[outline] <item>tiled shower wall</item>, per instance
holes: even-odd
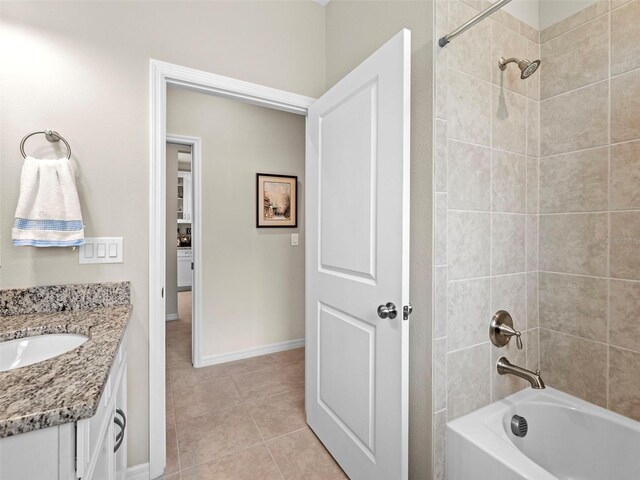
[[[497,68],[499,56],[539,58],[539,33],[504,12],[497,12],[441,49],[436,46],[435,137],[435,253],[434,286],[435,290],[433,419],[434,431],[434,478],[445,478],[445,447],[444,432],[446,422],[524,388],[524,382],[512,376],[502,377],[495,372],[495,362],[502,354],[518,365],[538,368],[537,260],[538,192],[537,180],[539,145],[539,73],[525,81],[520,79],[518,67],[512,64],[504,73]],[[436,32],[439,37],[467,21],[486,5],[481,1],[438,0],[435,5]],[[489,343],[488,328],[492,314],[500,308],[512,313],[516,328],[524,332],[524,350],[518,351],[513,340],[506,349],[496,349]]]
[[[544,67],[541,71],[540,132],[540,217],[539,256],[540,360],[544,380],[550,385],[640,421],[640,0],[601,2],[541,32],[541,54]]]
[[[501,11],[460,36],[443,49],[435,46],[435,220],[434,411],[434,478],[445,478],[445,423],[525,386],[521,381],[497,376],[494,362],[503,353],[513,362],[534,369],[540,366],[546,384],[640,420],[640,23],[640,0],[603,0],[539,33]],[[498,307],[511,311],[517,328],[525,331],[525,351],[492,348],[487,339],[488,321]],[[437,38],[463,23],[487,5],[486,1],[436,1],[435,28]],[[514,64],[503,74],[496,66],[500,55],[543,59],[541,69],[532,77],[522,82]]]

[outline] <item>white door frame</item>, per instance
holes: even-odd
[[[165,288],[166,248],[166,99],[167,85],[173,85],[204,93],[216,95],[257,105],[306,116],[308,107],[314,102],[313,98],[173,64],[151,59],[149,64],[150,96],[150,139],[149,236],[149,289],[148,294],[149,324],[149,478],[156,478],[163,474],[166,463],[165,374],[165,301],[163,293]]]
[[[183,135],[166,133],[166,142],[191,146],[192,210],[192,237],[193,241],[191,246],[193,267],[192,298],[192,363],[195,368],[203,367],[200,341],[201,337],[201,320],[202,316],[201,305],[201,292],[202,270],[199,264],[202,252],[201,247],[201,177],[202,165],[201,161],[202,143],[202,138]]]

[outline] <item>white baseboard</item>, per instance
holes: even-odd
[[[278,343],[265,345],[228,353],[205,356],[201,357],[198,367],[203,367],[259,356],[299,348],[305,346],[305,338],[292,340]]]
[[[126,476],[126,480],[149,480],[150,476],[149,463],[141,464],[127,468]]]
[[[174,321],[179,319],[179,316],[176,312],[176,314],[170,314],[166,315],[166,321]]]

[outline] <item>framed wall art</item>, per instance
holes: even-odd
[[[256,175],[257,187],[257,219],[256,228],[297,228],[297,209],[298,205],[297,192],[297,176],[277,175],[259,173]]]

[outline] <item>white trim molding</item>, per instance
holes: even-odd
[[[293,340],[245,349],[238,351],[206,356],[202,357],[202,366],[210,366],[228,362],[250,358],[289,350],[304,347],[305,345],[305,338]]]
[[[141,464],[127,468],[126,475],[126,480],[150,480],[149,467],[149,463]]]
[[[166,92],[168,84],[204,93],[216,95],[252,104],[306,116],[308,108],[316,99],[289,92],[152,59],[149,64],[150,119],[149,245],[149,410],[149,477],[156,478],[163,474],[166,462],[165,389],[165,301],[164,297],[166,261],[166,205],[164,200],[166,195]],[[196,289],[199,282],[196,275]]]
[[[168,321],[175,321],[179,319],[179,315],[176,313],[174,314],[167,314],[165,317],[167,322]]]

